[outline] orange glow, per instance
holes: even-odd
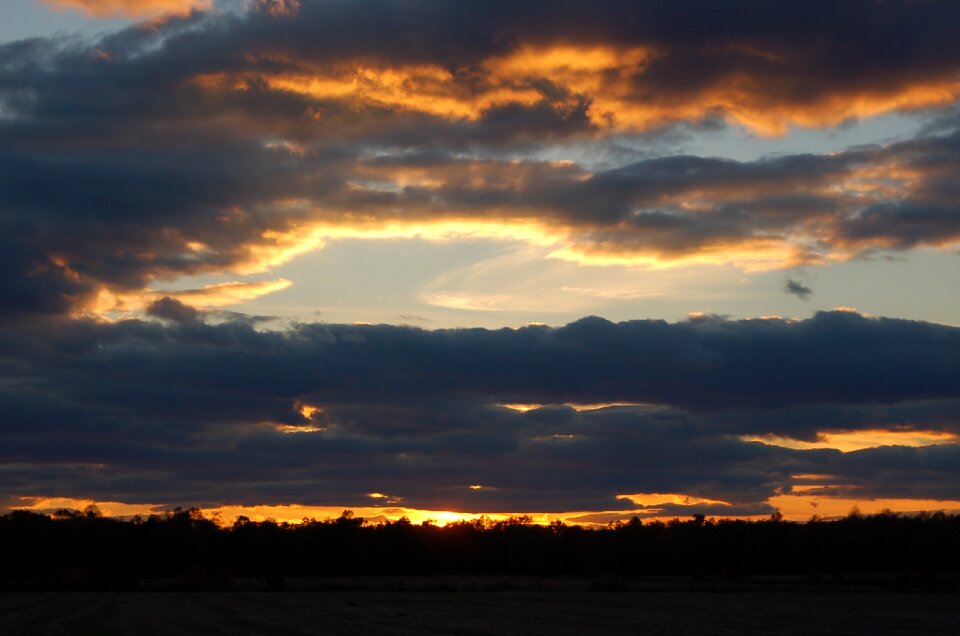
[[[126,516],[155,514],[161,506],[146,504],[133,504],[111,501],[98,501],[87,499],[27,497],[19,497],[23,504],[14,508],[46,513],[51,513],[61,509],[76,510],[82,510],[89,506],[96,506],[104,516]]]
[[[287,434],[313,433],[317,432],[321,432],[327,429],[322,427],[311,425],[302,426],[281,424],[268,423],[268,426],[279,432]]]
[[[401,111],[418,112],[444,118],[476,120],[490,108],[513,103],[532,105],[541,99],[540,92],[530,88],[502,86],[491,86],[479,91],[470,90],[447,69],[432,65],[412,65],[388,67],[352,62],[339,65],[319,67],[306,72],[281,74],[268,76],[243,74],[230,75],[221,73],[208,74],[196,77],[193,82],[206,89],[229,90],[245,90],[251,83],[260,80],[273,90],[290,92],[310,97],[320,101],[329,100],[345,101],[356,108],[377,107]]]
[[[296,408],[301,414],[305,419],[309,420],[313,419],[314,415],[322,413],[323,409],[317,406],[302,404],[297,403]]]
[[[529,403],[510,403],[508,404],[498,404],[498,406],[516,411],[525,412],[542,408],[545,405],[541,404]]]
[[[631,402],[617,402],[595,403],[574,403],[566,402],[565,405],[570,407],[579,412],[597,410],[616,407],[636,407],[649,406],[648,404]]]
[[[212,0],[41,0],[45,4],[59,10],[68,9],[78,10],[88,15],[100,18],[114,16],[140,17],[163,14],[185,14],[194,9],[206,10],[212,7]]]
[[[650,56],[648,50],[639,47],[620,49],[608,46],[581,46],[560,44],[549,46],[523,45],[506,56],[492,58],[484,64],[494,75],[514,78],[526,76],[545,76],[556,77],[565,73],[574,74],[580,83],[579,88],[584,89],[599,86],[596,74],[602,71],[616,71],[626,68],[633,69],[641,67]]]
[[[291,504],[274,506],[225,506],[203,510],[207,516],[217,514],[229,524],[242,514],[254,521],[260,521],[271,519],[278,522],[299,523],[306,519],[333,519],[340,516],[345,507],[327,506],[304,506]],[[425,510],[391,506],[387,507],[361,506],[350,508],[356,516],[374,522],[395,521],[405,517],[415,524],[431,521],[439,525],[476,519],[482,516],[494,520],[507,519],[511,514],[474,514],[443,510]],[[371,498],[379,499],[387,496],[380,493],[371,493]],[[373,497],[373,495],[382,495],[382,497]]]
[[[819,433],[817,441],[811,442],[773,435],[759,436],[741,436],[742,441],[754,442],[794,449],[834,449],[846,452],[891,445],[918,447],[940,444],[958,443],[960,436],[951,433],[938,431],[889,430],[879,429],[831,432]]]
[[[642,403],[624,402],[594,403],[579,403],[565,402],[560,405],[569,407],[579,412],[597,410],[614,407],[631,407],[648,406]],[[503,403],[496,406],[518,411],[525,412],[542,408],[549,405],[534,403]]]
[[[257,298],[289,287],[293,282],[282,278],[271,281],[257,282],[230,282],[207,285],[202,288],[176,291],[167,291],[147,289],[133,292],[114,292],[105,288],[101,288],[92,302],[78,310],[77,315],[87,315],[105,318],[112,316],[126,317],[142,311],[151,303],[164,297],[169,297],[191,307],[201,309],[228,306]]]
[[[546,100],[559,112],[571,112],[582,101],[590,104],[586,115],[598,128],[620,130],[647,130],[683,120],[694,121],[720,113],[730,121],[766,137],[786,134],[790,127],[832,127],[850,119],[947,104],[960,97],[960,82],[951,77],[882,89],[842,90],[801,100],[777,96],[777,86],[771,86],[770,79],[743,73],[727,75],[693,95],[672,96],[644,83],[645,68],[661,53],[652,48],[565,44],[539,45],[524,43],[507,54],[486,59],[473,68],[453,71],[431,64],[390,66],[382,60],[362,59],[321,66],[275,56],[265,60],[295,66],[298,70],[272,75],[253,73],[214,73],[195,78],[195,84],[211,90],[243,90],[255,83],[317,99],[320,110],[324,100],[341,100],[356,108],[373,107],[424,113],[444,118],[476,120],[491,108],[512,104],[529,106]],[[564,90],[549,95],[536,87],[543,79]],[[776,56],[762,51],[749,51],[751,55],[770,59]]]
[[[575,511],[555,513],[474,513],[445,510],[418,509],[394,506],[349,506],[356,516],[373,523],[398,520],[405,517],[415,524],[430,521],[438,525],[475,520],[483,517],[492,521],[499,521],[524,514],[529,516],[533,523],[544,525],[557,521],[575,525],[602,526],[612,521],[626,521],[636,514],[645,522],[673,520],[679,515],[662,515],[656,507],[633,510],[599,511]],[[885,510],[906,513],[943,510],[950,512],[960,512],[960,501],[920,499],[866,499],[789,494],[771,497],[767,502],[782,513],[785,520],[805,521],[815,514],[824,518],[846,516],[855,506],[864,514],[875,514]],[[314,506],[287,504],[281,505],[238,506],[228,505],[201,509],[205,516],[230,526],[241,514],[253,521],[270,520],[295,524],[307,519],[336,519],[343,511],[345,506]],[[93,504],[106,516],[124,516],[162,514],[167,508],[160,505],[97,501],[86,499],[21,497],[22,505],[15,508],[50,514],[60,509],[81,510]],[[646,501],[685,506],[708,505],[730,505],[725,502],[673,494],[643,494],[629,496],[642,498]],[[770,515],[762,514],[718,517],[734,519],[764,519]]]
[[[617,499],[628,500],[635,504],[646,507],[661,506],[667,504],[684,506],[707,505],[712,505],[731,506],[729,502],[698,497],[685,494],[671,493],[638,493],[636,494],[630,494],[618,495]]]
[[[904,513],[914,513],[922,511],[960,511],[960,501],[952,500],[910,499],[898,499],[890,498],[868,499],[820,496],[800,493],[802,494],[784,494],[771,497],[768,502],[782,513],[785,519],[795,521],[805,521],[815,514],[824,518],[839,517],[847,515],[855,506],[863,514],[876,514],[885,510]]]

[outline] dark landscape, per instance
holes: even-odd
[[[907,593],[856,590],[837,593],[810,589],[785,591],[637,590],[602,591],[592,590],[434,591],[386,590],[261,593],[237,592],[159,593],[9,593],[0,595],[0,633],[7,634],[288,634],[540,634],[629,633],[653,635],[680,634],[851,634],[868,636],[884,634],[956,634],[960,626],[956,593]],[[438,586],[451,583],[445,579],[433,579]]]
[[[960,581],[960,516],[940,513],[862,515],[857,512],[833,521],[789,522],[774,514],[767,521],[716,520],[697,515],[687,520],[644,522],[637,518],[593,529],[558,522],[539,526],[523,515],[497,522],[483,518],[440,526],[427,522],[417,525],[405,520],[370,524],[346,510],[339,518],[294,524],[238,518],[231,526],[221,526],[197,509],[180,510],[127,521],[104,517],[94,508],[83,511],[61,510],[51,516],[19,510],[0,517],[0,543],[12,547],[0,568],[0,577],[6,590],[235,590],[238,581],[261,580],[263,590],[285,590],[287,580],[320,577],[476,576],[499,577],[585,577],[605,580],[604,589],[615,589],[637,577],[687,577],[696,582],[714,576],[727,583],[777,581],[776,576],[802,577],[812,586],[866,586],[932,590],[956,590]]]
[[[245,520],[223,528],[194,508],[127,521],[105,518],[92,509],[44,515],[18,510],[0,518],[0,541],[13,549],[0,567],[5,593],[0,594],[0,634],[233,634],[416,633],[873,634],[954,634],[960,627],[960,516],[939,513],[908,516],[891,513],[794,524],[775,517],[761,522],[703,519],[618,523],[596,529],[561,524],[535,525],[523,516],[504,521],[477,520],[440,526],[407,522],[369,524],[346,511],[339,519],[291,524]]]

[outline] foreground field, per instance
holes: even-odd
[[[803,634],[807,635],[960,634],[960,599],[955,593],[935,593],[859,591],[601,591],[552,589],[548,590],[467,591],[387,590],[305,592],[31,593],[0,593],[0,634],[142,634],[147,635],[200,634],[496,634],[513,633],[536,634],[633,633],[649,636],[665,634]]]

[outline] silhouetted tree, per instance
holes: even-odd
[[[761,522],[707,519],[699,514],[688,520],[643,522],[637,517],[594,530],[557,522],[538,526],[526,515],[498,521],[482,518],[439,526],[432,523],[413,524],[407,519],[370,525],[347,510],[337,519],[289,524],[238,517],[231,526],[219,525],[196,508],[179,509],[128,522],[105,517],[95,510],[58,510],[50,516],[17,510],[0,517],[0,544],[8,548],[0,562],[0,580],[5,587],[51,589],[127,589],[139,586],[138,581],[165,580],[186,589],[214,589],[237,577],[260,579],[270,589],[281,589],[287,577],[391,574],[581,575],[611,577],[667,574],[738,577],[757,574],[800,574],[816,581],[839,582],[857,574],[886,573],[888,579],[907,586],[956,585],[960,578],[960,516],[941,513],[905,515],[884,511],[876,515],[851,514],[835,521],[813,518],[807,523],[788,522],[776,514]]]

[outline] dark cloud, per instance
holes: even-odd
[[[795,280],[791,278],[787,278],[784,283],[783,287],[783,291],[788,294],[794,295],[803,300],[807,300],[813,293],[813,290],[799,281]]]
[[[277,391],[286,396],[309,396],[321,403],[412,399],[446,393],[483,395],[502,402],[655,402],[697,409],[734,406],[773,406],[818,402],[859,403],[960,397],[960,331],[951,327],[903,320],[866,318],[849,312],[830,312],[802,321],[705,319],[672,324],[660,321],[611,322],[589,317],[560,328],[530,327],[514,330],[423,330],[411,327],[304,324],[285,332],[258,332],[242,322],[212,326],[192,322],[166,328],[157,324],[128,321],[113,327],[84,322],[62,327],[58,333],[21,331],[10,351],[27,351],[39,361],[74,369],[78,363],[117,384],[109,392],[135,402],[138,391],[176,381],[188,385],[216,376],[219,391]],[[80,347],[97,355],[61,361],[60,341],[70,351]],[[128,379],[125,370],[137,368],[139,377]]]
[[[145,313],[150,316],[174,321],[175,322],[190,322],[198,319],[199,313],[197,310],[169,297],[164,297],[153,302],[146,308]]]
[[[628,510],[637,507],[619,494],[675,492],[730,503],[746,510],[767,510],[767,498],[794,485],[796,474],[833,475],[824,485],[849,494],[959,497],[955,448],[847,453],[829,450],[800,451],[741,440],[741,436],[775,434],[813,440],[822,431],[904,428],[958,431],[960,329],[834,312],[800,322],[709,319],[673,324],[650,320],[616,324],[590,318],[559,328],[424,330],[408,327],[309,324],[279,332],[257,331],[246,321],[208,325],[198,320],[143,322],[40,321],[2,332],[4,348],[0,463],[5,494],[85,497],[158,503],[298,503],[360,506],[373,503],[368,493],[384,492],[415,507],[478,510]],[[578,411],[565,405],[517,412],[497,403],[643,402],[647,405]]]

